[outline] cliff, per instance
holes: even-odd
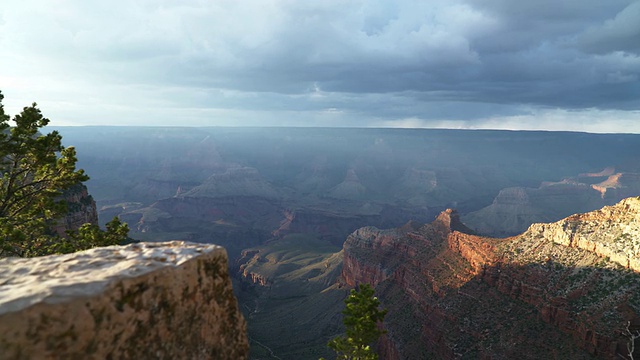
[[[60,197],[63,200],[67,203],[67,214],[53,226],[53,230],[60,236],[66,236],[66,230],[76,230],[85,223],[98,224],[98,217],[95,200],[89,194],[86,186],[82,184],[77,184],[64,192]]]
[[[522,235],[506,239],[496,239],[472,235],[460,223],[456,212],[448,210],[428,225],[387,230],[364,228],[357,230],[345,241],[342,277],[347,284],[370,283],[376,286],[377,295],[389,310],[384,326],[388,332],[379,344],[383,359],[417,358],[458,359],[489,358],[493,359],[532,358],[581,359],[616,359],[625,356],[629,339],[622,334],[628,323],[633,331],[640,329],[640,274],[637,267],[640,227],[640,198],[631,198],[594,212],[572,216],[553,224],[534,224]]]
[[[243,250],[260,245],[271,239],[299,233],[309,234],[341,247],[348,234],[365,225],[374,225],[382,227],[400,226],[407,218],[427,219],[436,214],[436,210],[428,209],[415,210],[384,204],[355,202],[347,201],[336,203],[332,200],[316,206],[299,206],[277,200],[256,196],[229,196],[213,198],[205,197],[180,196],[160,200],[147,207],[133,209],[118,215],[121,220],[128,223],[132,230],[132,237],[154,241],[158,239],[180,239],[206,243],[215,239],[216,244],[224,246],[232,260],[238,258]]]
[[[257,169],[248,167],[238,167],[230,167],[223,173],[212,175],[200,185],[194,187],[180,196],[189,197],[209,197],[213,198],[229,196],[256,196],[275,199],[282,197],[278,190],[261,176]]]
[[[99,248],[76,253],[27,259],[9,258],[0,261],[0,359],[33,359],[38,358],[61,359],[160,358],[171,359],[242,359],[248,357],[248,345],[244,320],[239,311],[227,271],[227,257],[224,249],[218,246],[179,242],[145,243]]]
[[[599,210],[584,214],[574,215],[552,224],[533,224],[523,236],[536,237],[543,237],[564,246],[578,248],[595,253],[599,256],[617,263],[624,267],[640,272],[640,224],[638,214],[640,214],[640,198],[628,198],[613,206],[607,206]]]
[[[603,199],[616,199],[637,195],[640,189],[640,174],[636,173],[615,173],[609,175],[605,180],[597,184],[592,184],[591,187],[600,193]]]
[[[339,313],[344,307],[344,299],[347,295],[347,289],[340,287],[336,283],[339,277],[342,264],[342,255],[339,248],[315,237],[303,234],[289,234],[280,239],[275,239],[264,245],[245,250],[236,263],[236,293],[248,323],[248,331],[251,347],[251,358],[256,359],[280,358],[285,359],[305,359],[331,358],[336,355],[326,346],[327,342],[342,331]]]
[[[628,197],[637,196],[640,192],[640,173],[620,172],[614,173],[614,168],[610,167],[596,173],[585,173],[554,182],[545,180],[538,188],[518,187],[503,188],[494,199],[492,204],[481,209],[466,214],[463,219],[467,225],[481,233],[490,236],[503,237],[516,235],[526,231],[531,224],[536,223],[556,221],[576,213],[593,211],[608,205],[612,205]]]
[[[513,236],[522,233],[533,223],[556,221],[577,212],[588,212],[616,202],[609,199],[603,199],[600,193],[587,184],[571,180],[565,180],[558,182],[546,182],[537,188],[512,187],[501,190],[491,205],[479,210],[465,215],[463,219],[470,227],[475,229],[482,234],[499,237]]]

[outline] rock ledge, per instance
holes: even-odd
[[[239,311],[227,270],[227,256],[223,247],[174,241],[165,243],[145,243],[99,248],[71,254],[28,259],[8,258],[0,261],[0,359],[55,358],[166,358],[203,359],[207,358],[230,359],[248,358],[248,347],[245,322]]]

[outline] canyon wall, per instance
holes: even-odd
[[[98,215],[95,201],[88,192],[87,187],[83,184],[78,184],[64,191],[65,192],[59,197],[67,203],[67,214],[53,226],[53,230],[57,235],[65,237],[68,230],[76,230],[86,223],[98,225]]]
[[[461,224],[455,211],[445,211],[431,224],[382,231],[371,227],[359,229],[348,238],[344,246],[343,281],[351,286],[361,283],[372,283],[382,303],[389,311],[383,327],[389,332],[380,340],[379,349],[383,359],[425,358],[450,359],[489,358],[493,359],[532,358],[609,359],[629,358],[626,348],[630,339],[622,334],[628,325],[632,331],[640,330],[640,275],[634,261],[638,259],[638,236],[640,229],[640,198],[629,198],[616,205],[592,212],[573,216],[553,224],[535,224],[524,234],[504,240],[473,235]]]
[[[165,243],[144,243],[98,248],[76,253],[26,259],[8,258],[0,260],[0,359],[108,359],[141,358],[174,359],[248,359],[248,344],[245,322],[238,308],[227,270],[227,256],[225,250],[218,246],[173,241]]]
[[[640,211],[640,197],[632,197],[624,200],[614,206],[607,206],[589,213],[574,215],[560,221],[550,224],[533,224],[528,230],[526,235],[537,237],[543,237],[561,245],[583,249],[594,253],[601,257],[610,259],[624,267],[640,272],[640,219],[638,215]]]

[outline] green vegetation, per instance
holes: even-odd
[[[374,290],[369,284],[364,284],[359,286],[359,291],[351,290],[350,294],[345,301],[346,307],[343,312],[344,316],[344,324],[346,328],[346,335],[332,339],[328,344],[329,347],[336,351],[338,359],[353,360],[375,360],[379,358],[370,346],[385,332],[378,328],[378,322],[382,321],[387,312],[387,309],[379,310],[380,301],[374,296]]]
[[[326,314],[339,314],[344,308],[344,300],[348,294],[348,289],[339,288],[336,281],[340,274],[342,263],[341,248],[310,234],[286,234],[283,238],[272,239],[265,245],[248,248],[240,261],[245,276],[239,284],[238,299],[246,317],[251,346],[251,358],[270,358],[274,354],[283,359],[316,359],[320,357],[331,358],[335,353],[327,347],[327,342],[343,331],[341,319]],[[260,285],[254,275],[267,280],[269,284],[265,286]],[[287,340],[285,345],[282,340],[285,336]]]
[[[69,234],[68,238],[62,238],[54,234],[52,226],[68,212],[67,205],[60,197],[62,192],[89,179],[82,169],[76,170],[76,153],[74,147],[62,147],[62,136],[56,131],[43,135],[39,131],[50,122],[33,103],[31,107],[24,107],[21,113],[13,117],[14,127],[9,124],[10,117],[6,115],[2,103],[4,96],[0,94],[0,256],[16,256],[25,257],[77,251],[93,247],[119,244],[127,239],[128,226],[115,219],[108,224],[106,232],[100,230],[96,225],[86,224],[78,231]]]

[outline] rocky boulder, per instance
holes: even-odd
[[[238,308],[227,270],[227,256],[223,247],[174,241],[165,243],[142,243],[93,249],[77,253],[27,259],[9,258],[0,260],[0,359],[108,359],[131,358],[186,359],[244,359],[248,357],[248,345],[245,322]]]

